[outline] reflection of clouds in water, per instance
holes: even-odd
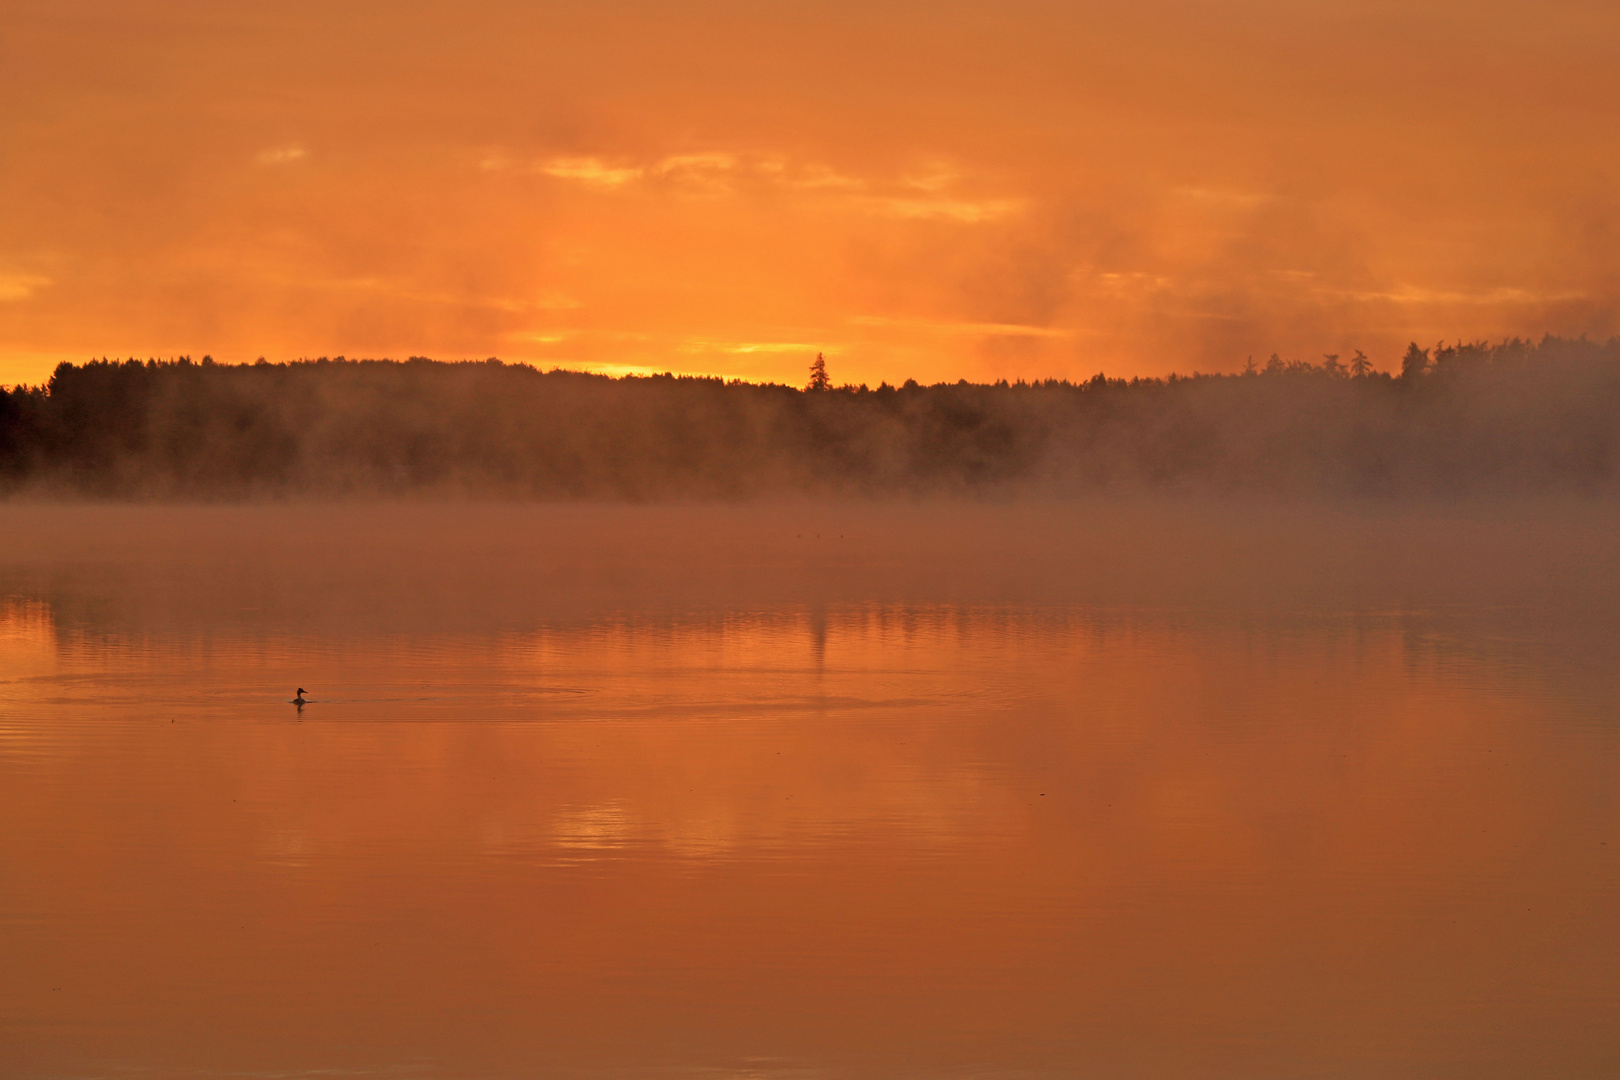
[[[814,1077],[823,1077],[827,1075],[826,1069],[810,1067],[802,1063],[783,1059],[763,1058],[753,1058],[732,1066],[683,1070],[683,1074],[697,1080],[809,1080]]]
[[[308,837],[303,829],[280,829],[266,835],[261,843],[262,860],[268,864],[289,867],[309,866],[313,860]]]
[[[620,850],[646,838],[641,823],[633,819],[622,802],[616,800],[598,804],[570,805],[552,810],[549,820],[535,821],[492,820],[483,824],[480,847],[484,855],[502,857],[534,857],[560,848],[570,853],[573,859],[589,859],[597,854]]]
[[[565,848],[601,849],[620,849],[637,838],[639,827],[619,801],[595,805],[568,807],[561,810],[554,817],[550,834],[551,842]]]
[[[764,708],[850,708],[914,706],[937,701],[941,695],[936,681],[906,686],[917,693],[894,696],[871,693],[871,675],[884,672],[902,678],[933,674],[940,649],[962,651],[969,638],[991,645],[1005,642],[1009,629],[1049,639],[1095,621],[1091,611],[1010,609],[1002,606],[976,608],[947,604],[822,604],[767,611],[683,613],[679,619],[617,614],[583,627],[547,628],[503,639],[503,662],[519,668],[540,670],[618,670],[640,676],[657,669],[663,676],[745,672],[755,675],[800,675],[813,668],[823,675],[860,672],[859,692],[837,694],[818,682],[818,693],[805,694],[801,682],[785,683],[781,694],[751,694],[746,703]]]
[[[8,650],[18,647],[54,646],[55,626],[50,604],[42,600],[8,597],[0,600],[0,642]]]
[[[555,856],[566,862],[634,855],[696,860],[728,858],[834,845],[862,839],[901,842],[916,850],[938,851],[984,829],[986,821],[1005,816],[1007,799],[988,769],[972,765],[944,768],[922,776],[909,763],[869,761],[859,767],[828,768],[827,763],[803,773],[750,769],[746,762],[715,760],[705,785],[689,791],[649,790],[642,797],[556,807],[533,806],[525,820],[488,820],[482,824],[479,848],[487,856],[546,860]]]
[[[44,601],[6,598],[0,601],[0,745],[8,750],[36,740],[45,734],[37,725],[26,723],[19,717],[9,721],[7,715],[26,699],[32,699],[38,692],[32,684],[49,679],[55,674],[58,662],[58,642],[54,617],[49,604]]]

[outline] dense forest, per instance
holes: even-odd
[[[747,498],[773,495],[999,493],[1041,495],[1139,489],[1395,495],[1613,491],[1620,472],[1620,341],[1547,340],[1409,348],[1397,374],[1374,371],[1366,360],[1272,361],[1236,375],[973,384],[832,386],[821,368],[807,389],[696,377],[609,377],[502,363],[325,359],[239,366],[189,361],[100,361],[60,365],[45,386],[0,390],[0,487],[13,494],[202,499],[407,493],[557,499]]]

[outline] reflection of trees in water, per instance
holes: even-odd
[[[1235,376],[1059,382],[838,387],[814,378],[812,391],[699,377],[607,377],[500,364],[323,360],[290,364],[107,362],[60,366],[45,388],[16,388],[0,395],[0,475],[13,487],[61,488],[89,494],[237,497],[291,493],[432,492],[551,498],[749,497],[777,493],[862,493],[1012,489],[1052,492],[1139,487],[1402,493],[1583,489],[1612,482],[1620,449],[1620,342],[1547,341],[1408,349],[1398,378],[1372,371],[1364,354],[1314,364],[1277,357]]]

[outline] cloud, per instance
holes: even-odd
[[[52,284],[52,279],[40,275],[24,274],[8,274],[0,273],[0,302],[17,301],[27,299],[37,290]]]
[[[855,177],[818,162],[794,163],[779,155],[707,151],[669,155],[646,163],[612,163],[595,156],[557,157],[534,166],[543,175],[625,193],[644,183],[660,182],[717,193],[735,193],[742,182],[804,194],[823,206],[842,207],[863,214],[913,220],[940,220],[971,224],[1001,220],[1025,209],[1026,200],[1006,197],[973,198],[951,192],[963,179],[957,171],[941,168],[896,179]],[[480,162],[484,169],[504,168],[506,158],[491,154]]]
[[[278,283],[336,292],[371,292],[420,305],[442,305],[475,308],[483,308],[512,313],[575,310],[585,306],[582,300],[568,294],[552,291],[541,292],[533,296],[487,295],[467,291],[425,290],[414,285],[409,279],[373,275],[369,276],[314,278],[284,278]]]
[[[650,171],[657,175],[667,175],[689,173],[699,174],[720,171],[729,171],[737,168],[740,162],[736,154],[720,152],[670,155],[657,162]]]
[[[514,331],[503,335],[505,339],[510,341],[544,345],[558,344],[577,336],[575,333],[566,331]]]
[[[1545,294],[1523,288],[1503,286],[1480,292],[1429,289],[1409,284],[1402,284],[1395,288],[1385,291],[1357,291],[1322,289],[1317,291],[1325,295],[1340,296],[1360,301],[1385,301],[1406,305],[1479,305],[1488,306],[1545,304],[1588,299],[1586,292],[1568,292]]]
[[[855,316],[848,321],[853,325],[868,327],[893,327],[952,336],[993,336],[1061,339],[1075,337],[1078,330],[1010,323],[950,321],[896,318],[877,316]]]
[[[711,352],[716,351],[737,354],[770,353],[808,353],[826,350],[826,346],[800,342],[730,342],[691,338],[684,341],[678,346],[682,352]]]
[[[867,197],[854,200],[854,204],[870,213],[908,219],[923,219],[950,220],[968,224],[996,221],[1017,213],[1026,205],[1023,199],[981,199],[910,197]]]
[[[842,173],[820,164],[811,164],[799,168],[793,176],[784,181],[791,186],[803,189],[865,190],[867,186],[865,181]],[[772,171],[782,173],[786,171],[785,164],[778,162]]]
[[[615,166],[594,157],[560,157],[550,159],[537,165],[536,171],[554,178],[579,182],[591,186],[614,188],[621,187],[644,176],[646,169],[639,167]]]
[[[1172,193],[1197,204],[1245,209],[1256,207],[1273,198],[1269,193],[1261,192],[1184,186],[1172,189]]]
[[[258,164],[266,166],[279,166],[291,164],[305,158],[308,154],[307,149],[299,145],[289,145],[280,147],[268,148],[260,152],[256,157]]]
[[[936,166],[929,171],[919,174],[908,174],[901,179],[902,186],[926,192],[939,193],[957,183],[962,178],[956,170],[942,166]]]

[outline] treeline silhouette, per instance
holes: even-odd
[[[1409,348],[1398,375],[1374,371],[1364,355],[1314,364],[1277,358],[1236,375],[972,384],[832,387],[823,375],[811,389],[672,375],[618,378],[500,363],[329,359],[243,366],[189,361],[97,361],[59,366],[46,385],[0,391],[0,487],[9,492],[127,498],[203,498],[428,494],[555,499],[643,499],[1002,492],[1038,495],[1141,489],[1389,494],[1474,494],[1613,490],[1620,465],[1620,341],[1548,339]]]

